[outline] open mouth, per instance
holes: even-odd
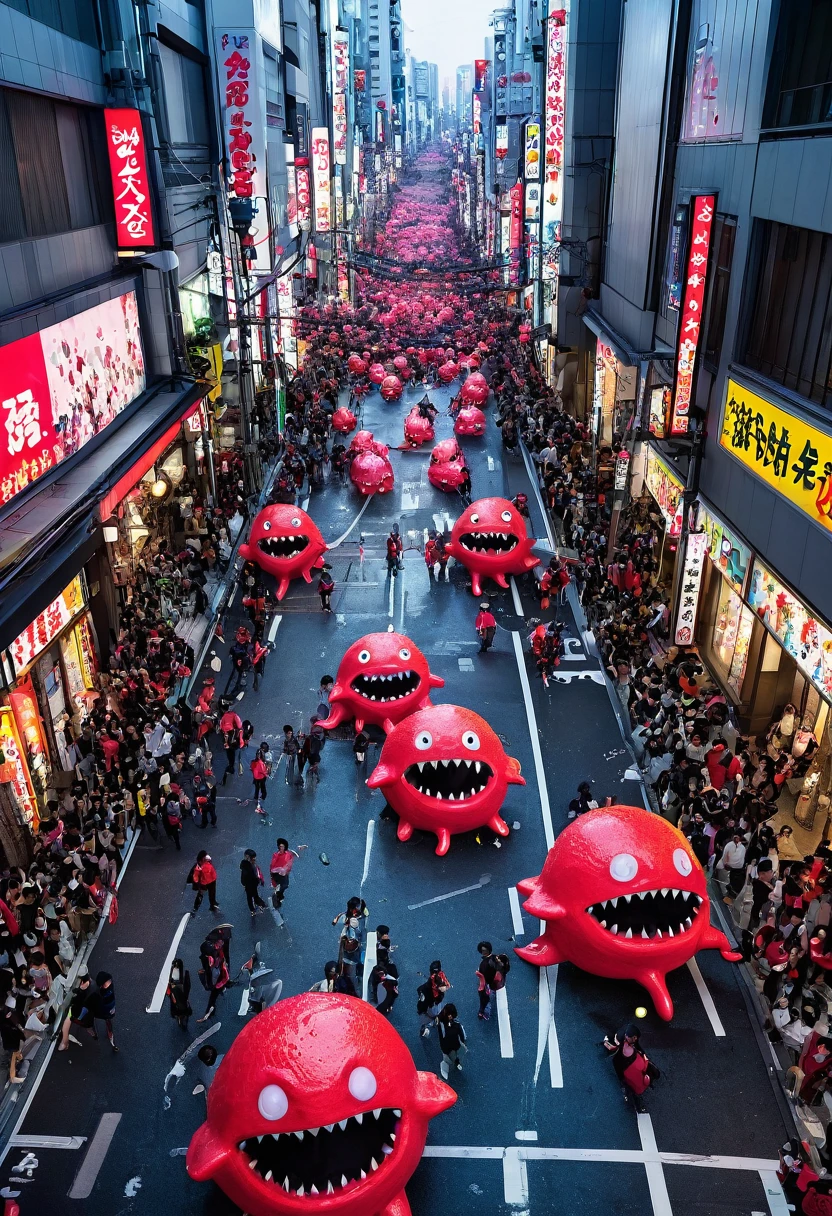
[[[269,557],[280,558],[291,558],[302,552],[308,546],[309,540],[304,534],[283,536],[265,537],[258,540],[258,548]]]
[[[468,551],[482,554],[486,553],[503,554],[510,552],[518,545],[518,539],[513,533],[493,532],[471,532],[460,535],[460,544]]]
[[[363,697],[376,702],[387,702],[396,701],[412,693],[419,687],[420,677],[416,672],[407,670],[385,675],[373,675],[363,673],[355,677],[351,683],[353,690]]]
[[[240,1143],[240,1151],[247,1157],[249,1168],[256,1172],[267,1182],[299,1196],[330,1195],[354,1183],[362,1181],[378,1170],[395,1150],[397,1130],[402,1113],[399,1109],[377,1108],[321,1127],[252,1137]]]
[[[662,888],[618,897],[591,905],[587,910],[598,922],[602,928],[615,935],[629,939],[634,938],[657,940],[681,935],[690,930],[703,902],[703,898],[691,892],[678,889]]]
[[[485,789],[494,774],[489,765],[481,761],[454,758],[448,759],[419,762],[408,767],[404,774],[405,780],[421,794],[441,800],[460,801],[473,797]]]

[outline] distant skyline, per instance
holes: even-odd
[[[452,82],[451,97],[454,93],[457,67],[476,58],[482,58],[485,38],[489,32],[488,22],[492,11],[499,5],[488,0],[402,0],[402,17],[407,26],[406,45],[416,59],[432,61],[438,65],[440,80],[447,76]]]

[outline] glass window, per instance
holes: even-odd
[[[770,221],[754,220],[747,276],[739,357],[741,362],[821,406],[832,408],[832,235]]]
[[[158,44],[164,82],[169,134],[172,145],[208,145],[209,137],[204,72],[201,63],[180,54],[160,41]]]
[[[714,218],[708,292],[705,305],[705,335],[703,355],[705,366],[715,373],[718,367],[724,333],[730,277],[736,231],[736,218],[717,213]]]
[[[10,6],[36,20],[73,38],[97,47],[99,40],[94,8],[95,0],[8,0]]]
[[[773,52],[762,126],[772,129],[832,123],[832,0],[790,0],[781,4],[775,44]]]

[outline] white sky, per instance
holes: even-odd
[[[484,40],[490,32],[488,23],[492,11],[500,5],[496,0],[402,0],[402,16],[407,27],[405,44],[416,58],[437,63],[439,68],[440,105],[444,77],[450,77],[452,105],[455,94],[456,67],[482,57]]]

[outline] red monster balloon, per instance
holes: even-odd
[[[373,433],[367,430],[360,430],[353,436],[349,450],[352,453],[370,451],[373,449],[374,440]]]
[[[455,459],[438,463],[431,462],[428,467],[428,479],[432,485],[445,492],[456,491],[466,480],[464,456],[460,453]]]
[[[457,459],[462,455],[461,450],[456,438],[448,438],[437,443],[432,452],[430,464],[434,464],[441,463]]]
[[[470,435],[479,436],[485,432],[487,420],[484,412],[475,405],[466,405],[459,410],[454,425],[454,432],[459,435]]]
[[[442,383],[449,384],[458,376],[459,369],[456,363],[452,362],[447,362],[440,365],[437,369],[437,374]]]
[[[317,527],[307,513],[298,507],[285,504],[274,504],[264,507],[254,519],[248,542],[240,546],[240,553],[245,560],[254,562],[278,580],[277,599],[283,600],[292,579],[301,576],[307,583],[311,582],[311,570],[323,566],[323,554],[327,549],[327,545]]]
[[[347,366],[349,371],[354,374],[364,374],[367,370],[367,365],[360,355],[354,353],[349,356],[347,362]]]
[[[192,1137],[186,1160],[187,1173],[198,1182],[213,1180],[238,1207],[253,1216],[411,1216],[404,1188],[420,1163],[430,1119],[455,1104],[456,1093],[431,1073],[417,1072],[408,1048],[386,1018],[366,1003],[346,995],[307,993],[281,1001],[246,1024],[225,1056],[208,1093],[207,1118]]]
[[[378,765],[367,782],[370,788],[381,788],[390,806],[400,817],[397,837],[404,842],[411,837],[414,827],[433,832],[437,837],[436,855],[443,856],[448,852],[451,835],[486,826],[505,837],[510,830],[499,814],[510,783],[524,785],[519,762],[506,754],[499,739],[487,722],[472,710],[454,705],[443,705],[414,712],[390,731],[382,749]]]
[[[350,471],[351,480],[358,490],[365,496],[377,493],[382,494],[388,493],[392,489],[394,481],[394,472],[388,459],[371,450],[360,452],[352,461]]]
[[[525,520],[509,500],[502,498],[487,498],[477,500],[468,507],[455,523],[446,551],[467,567],[472,579],[472,592],[476,597],[482,594],[481,579],[487,576],[492,578],[503,588],[507,588],[506,574],[524,574],[538,564],[538,560],[530,553],[535,541],[527,536]]]
[[[411,446],[416,447],[424,442],[433,440],[435,436],[434,428],[430,420],[420,414],[418,406],[414,406],[406,418],[404,424],[404,440]]]
[[[380,363],[375,363],[370,366],[369,373],[369,378],[371,382],[377,385],[381,384],[387,374],[384,366]]]
[[[409,363],[407,358],[403,355],[397,355],[393,361],[394,365],[399,372],[409,372]]]
[[[357,419],[355,415],[348,407],[342,406],[334,411],[332,417],[332,425],[333,429],[343,434],[347,434],[354,430],[357,425]]]
[[[613,807],[588,812],[564,829],[549,852],[541,875],[516,884],[526,897],[525,911],[548,922],[544,933],[529,945],[515,950],[521,958],[540,966],[569,961],[587,972],[608,978],[635,980],[650,993],[659,1016],[670,1021],[674,1007],[666,985],[666,974],[690,961],[699,949],[717,948],[728,961],[740,961],[741,955],[733,952],[725,935],[710,925],[709,904],[705,875],[685,836],[660,816],[636,807]]]
[[[471,374],[462,386],[460,392],[460,400],[467,405],[483,406],[487,403],[490,391],[487,382],[482,378],[482,382],[474,377],[481,375],[475,372]]]
[[[386,375],[380,385],[380,393],[384,400],[389,401],[394,401],[399,400],[402,395],[403,389],[403,385],[401,379],[396,375]]]
[[[430,707],[429,690],[444,686],[444,680],[430,672],[427,659],[409,638],[399,633],[387,632],[366,635],[351,645],[342,658],[330,697],[331,713],[320,725],[329,730],[354,717],[357,732],[368,722],[378,725],[388,732],[400,721],[415,710]]]

